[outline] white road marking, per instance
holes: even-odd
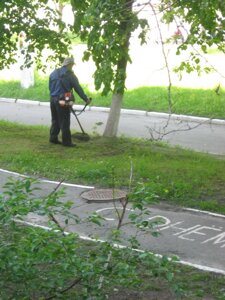
[[[94,189],[94,187],[92,186],[79,185],[75,184],[68,183],[62,182],[61,185],[64,186],[76,187],[81,188]],[[29,176],[28,176],[14,172],[2,169],[0,169],[0,172],[9,174],[22,177],[25,178],[29,178]],[[52,181],[48,180],[40,179],[41,182],[53,184],[60,184],[60,182],[58,181]]]
[[[217,214],[219,213],[214,213],[206,211],[198,210],[199,209],[186,208],[182,208],[185,210],[189,211],[198,212],[204,214],[211,215],[212,216],[225,218],[225,215]]]

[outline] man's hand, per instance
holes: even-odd
[[[86,102],[87,105],[91,103],[92,99],[91,97],[88,97],[88,100]]]

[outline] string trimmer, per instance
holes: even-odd
[[[88,104],[86,104],[82,110],[74,110],[71,106],[71,112],[75,117],[81,130],[81,132],[75,132],[77,133],[73,134],[73,137],[79,140],[85,141],[89,141],[90,140],[90,136],[85,132],[78,118],[78,114],[79,115],[83,112],[84,112]]]

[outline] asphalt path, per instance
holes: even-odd
[[[179,208],[174,209],[172,206],[149,206],[151,212],[147,219],[154,221],[161,219],[162,224],[157,227],[159,233],[159,237],[154,237],[149,233],[142,233],[137,236],[140,243],[140,250],[148,250],[156,254],[171,256],[176,255],[182,264],[193,266],[197,268],[225,275],[225,216],[221,215]],[[78,233],[84,239],[95,238],[97,237],[103,240],[107,240],[111,229],[115,227],[117,223],[115,211],[113,202],[91,203],[82,198],[82,193],[92,190],[95,187],[87,186],[81,186],[67,183],[63,183],[60,188],[65,189],[65,196],[62,198],[64,202],[68,200],[73,201],[74,205],[71,211],[83,220],[80,225],[70,225],[65,231]],[[40,180],[38,184],[40,188],[38,192],[38,196],[46,196],[54,190],[59,183],[46,180]],[[21,179],[25,176],[0,169],[0,191],[3,191],[3,187],[10,177],[17,179]],[[47,220],[41,216],[30,214],[26,220],[30,225],[42,226],[46,230],[48,225]],[[128,239],[136,233],[136,229],[131,225],[123,226],[123,239],[122,246],[128,245]],[[106,219],[102,223],[102,227],[87,222],[87,217],[95,211]],[[114,203],[118,209],[122,209],[119,201]],[[57,216],[58,222],[63,222],[63,217]],[[127,214],[131,213],[131,209],[128,205]]]
[[[184,148],[191,149],[195,151],[203,152],[221,155],[225,155],[225,120],[210,120],[206,118],[202,118],[178,115],[169,116],[168,114],[162,113],[149,112],[132,110],[122,110],[118,130],[118,136],[125,136],[129,137],[162,140],[172,145],[178,145]],[[45,125],[50,126],[51,120],[49,103],[45,103],[36,101],[21,100],[9,99],[0,98],[0,119],[24,124],[35,125]],[[91,106],[83,113],[78,117],[86,133],[95,133],[102,134],[108,117],[109,110],[106,108],[100,108]],[[81,131],[75,118],[71,115],[71,129]],[[81,109],[83,106],[76,106],[75,109]]]

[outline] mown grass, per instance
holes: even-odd
[[[184,114],[204,117],[225,119],[225,91],[221,88],[218,95],[214,89],[196,89],[172,87],[171,93],[173,106],[172,108],[172,112],[178,114]],[[168,89],[165,87],[140,87],[135,89],[126,91],[125,94],[122,108],[150,111],[163,112],[169,112],[168,101]],[[19,81],[0,81],[0,97],[18,98],[42,101],[49,101],[48,81],[48,77],[41,77],[36,74],[35,86],[28,89],[21,89]],[[92,105],[97,106],[109,107],[111,102],[111,95],[105,96],[101,96],[100,93],[92,93],[88,91],[88,86],[83,86],[85,92],[93,97]],[[77,103],[79,104],[84,103],[77,95]]]
[[[88,142],[77,142],[77,147],[72,149],[56,145],[49,144],[48,139],[49,129],[45,127],[34,127],[18,125],[1,121],[0,142],[0,164],[2,168],[26,174],[83,184],[107,187],[112,185],[112,172],[115,173],[117,185],[122,188],[128,188],[130,173],[130,164],[133,163],[133,186],[143,182],[147,193],[158,195],[160,200],[171,204],[192,207],[225,213],[225,158],[192,152],[175,147],[170,147],[164,144],[125,138],[108,139],[100,137],[94,137]]]

